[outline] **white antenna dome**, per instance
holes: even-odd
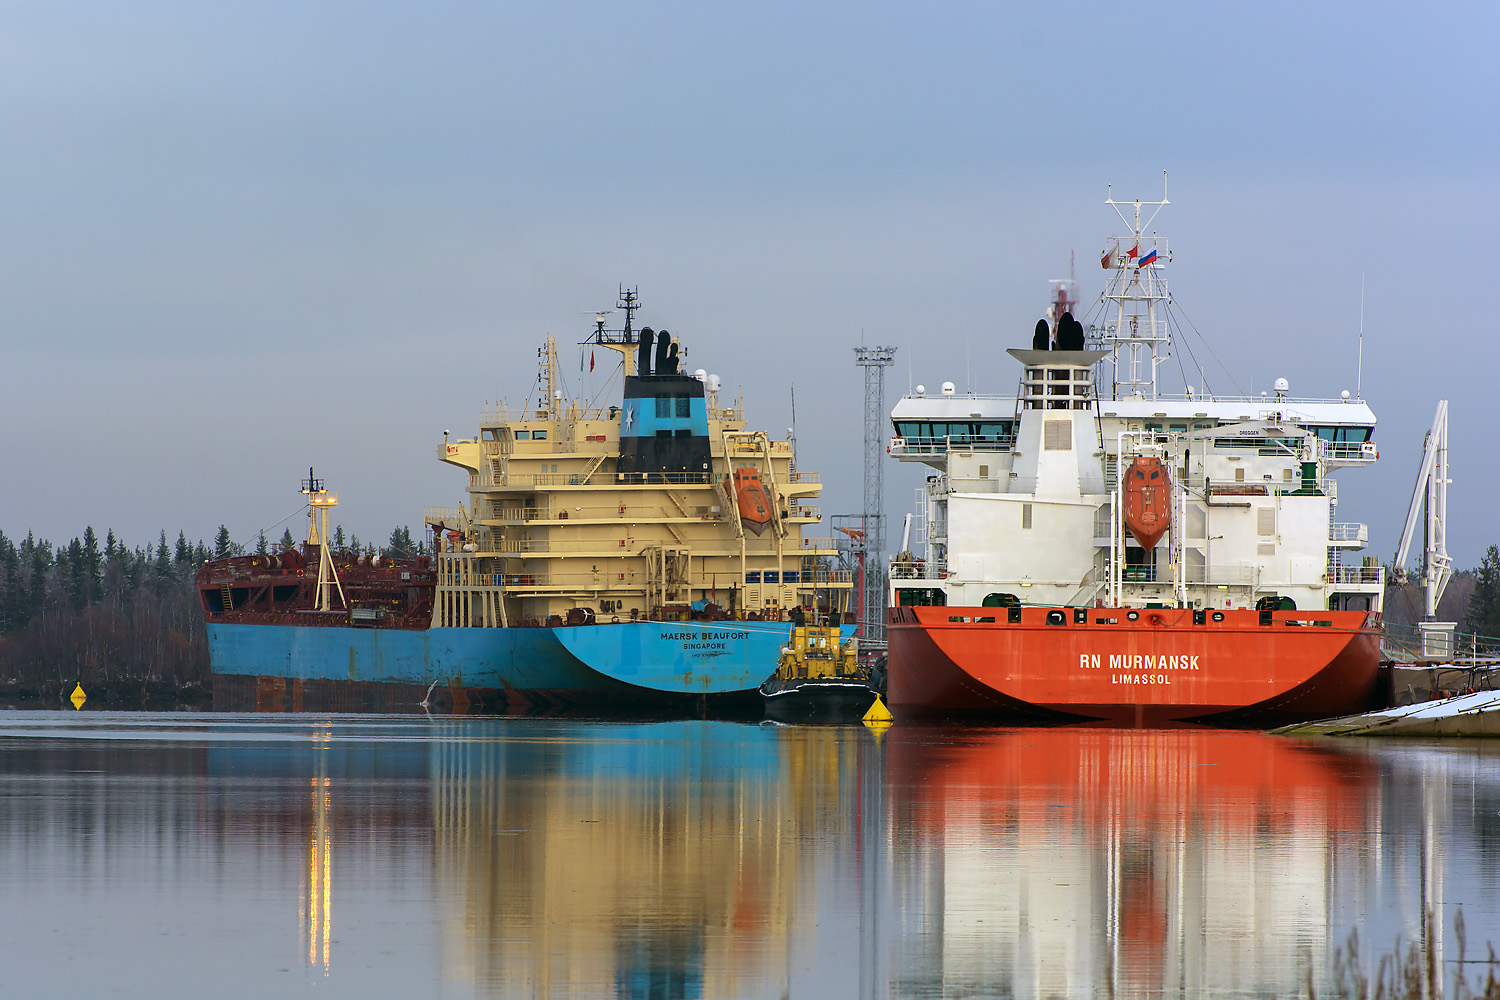
[[[697,379],[701,381],[705,380],[707,376],[706,370],[700,368],[695,371],[694,374]]]
[[[915,388],[915,392],[916,396],[921,397],[925,396],[926,390],[925,385],[919,384]]]
[[[1289,390],[1289,383],[1286,378],[1282,377],[1276,379],[1272,386],[1278,395],[1285,395]]]
[[[709,374],[706,381],[706,385],[709,391],[715,392],[719,391],[721,384],[720,377],[715,374]]]
[[[553,391],[553,399],[560,401],[562,398],[562,391],[559,389]]]
[[[1347,401],[1350,397],[1350,391],[1346,389],[1341,391],[1341,399]]]
[[[956,388],[954,383],[950,381],[944,381],[941,386],[941,391],[943,395],[948,396],[954,395]]]

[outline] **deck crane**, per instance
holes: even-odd
[[[1392,563],[1392,575],[1395,583],[1420,582],[1424,590],[1423,622],[1433,622],[1439,601],[1452,574],[1452,564],[1445,545],[1448,474],[1448,400],[1439,400],[1432,426],[1426,435],[1422,460],[1411,499],[1404,529]],[[1421,570],[1414,578],[1404,570],[1420,509],[1425,513],[1424,540]]]

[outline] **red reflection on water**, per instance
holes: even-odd
[[[1378,774],[1365,756],[1345,753],[1328,745],[1243,732],[1196,729],[1136,730],[1094,728],[968,729],[896,726],[887,734],[887,777],[892,810],[913,839],[974,868],[975,846],[987,860],[964,876],[993,879],[996,900],[1024,878],[1027,868],[1039,869],[1064,856],[1080,859],[1079,881],[1091,886],[1091,907],[1109,911],[1079,914],[1073,945],[1098,935],[1123,981],[1132,985],[1159,986],[1170,957],[1182,944],[1184,915],[1172,912],[1183,895],[1211,901],[1234,876],[1195,866],[1189,855],[1200,850],[1217,858],[1282,859],[1294,870],[1315,869],[1339,836],[1365,830]],[[1042,887],[1060,898],[1074,889]]]

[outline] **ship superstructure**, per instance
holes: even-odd
[[[1277,681],[1228,697],[1186,691],[1207,665],[1204,659],[1188,659],[1196,678],[1154,668],[1195,653],[1181,645],[1196,625],[1202,638],[1239,620],[1301,622],[1365,642],[1381,603],[1383,572],[1373,559],[1355,555],[1367,543],[1367,526],[1336,521],[1337,470],[1373,463],[1375,415],[1362,399],[1292,397],[1284,379],[1262,396],[1162,392],[1157,371],[1172,343],[1165,271],[1171,255],[1167,240],[1146,230],[1162,202],[1109,203],[1127,225],[1128,233],[1108,239],[1100,258],[1109,278],[1088,331],[1066,309],[1068,298],[1059,288],[1060,316],[1038,324],[1030,348],[1008,350],[1021,369],[1016,393],[1007,397],[959,394],[949,382],[933,397],[919,389],[894,407],[891,455],[933,469],[918,497],[926,551],[898,553],[891,570],[892,627],[933,636],[925,621],[969,625],[1065,622],[1076,634],[1042,632],[1021,647],[971,651],[992,658],[1044,654],[1076,672],[1095,658],[1111,692],[1091,691],[1071,708],[1067,691],[1053,691],[1045,702],[1055,710],[1113,716],[1143,700],[1133,693],[1113,709],[1107,696],[1144,685],[1171,717],[1230,711],[1284,692]],[[905,668],[892,633],[891,702],[929,697],[908,686],[916,653],[907,642]],[[1376,663],[1372,658],[1352,697],[1367,698]],[[990,609],[989,614],[963,615],[912,610],[938,607]],[[1147,631],[1118,643],[1115,625]],[[1008,698],[1032,705],[1038,701],[1012,687]],[[1228,645],[1212,653],[1227,671]]]
[[[719,377],[680,369],[678,345],[667,330],[634,329],[635,291],[625,290],[619,303],[627,318],[621,330],[607,330],[602,316],[586,346],[619,354],[623,384],[620,403],[597,408],[566,397],[559,381],[556,342],[549,338],[541,354],[541,391],[535,405],[497,409],[482,415],[478,438],[443,442],[440,459],[468,471],[468,504],[458,509],[428,508],[426,518],[442,539],[434,626],[500,626],[704,615],[779,620],[792,608],[834,601],[824,612],[844,612],[850,575],[829,568],[837,550],[830,539],[803,537],[803,529],[820,523],[820,476],[796,469],[792,444],[746,428],[741,400],[722,405]]]

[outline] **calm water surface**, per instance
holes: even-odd
[[[628,724],[548,720],[13,712],[0,716],[0,996],[264,997],[269,995],[503,997],[1281,996],[1303,992],[1309,970],[1325,988],[1332,954],[1357,927],[1366,955],[1427,933],[1450,970],[1458,952],[1451,919],[1460,906],[1472,941],[1500,940],[1500,745],[1488,742],[1299,742],[1244,733],[1083,729],[794,728],[711,722]]]

